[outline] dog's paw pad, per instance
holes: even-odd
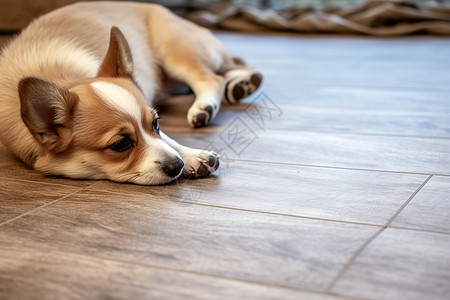
[[[260,86],[262,79],[262,74],[258,73],[256,73],[252,75],[250,79],[251,83],[255,86],[255,90]]]
[[[191,126],[195,128],[202,127],[208,124],[212,117],[214,113],[214,109],[212,105],[208,105],[203,109],[194,114],[190,122]]]
[[[238,101],[245,97],[246,91],[246,84],[243,82],[239,82],[241,83],[236,84],[233,88],[232,92],[233,98],[236,101]]]
[[[194,115],[192,122],[193,127],[197,128],[200,127],[204,126],[207,124],[207,120],[208,118],[207,114],[203,112],[201,112],[196,115]]]
[[[213,172],[217,170],[220,164],[220,159],[218,154],[214,152],[202,151],[199,150],[198,152],[190,153],[183,156],[183,160],[185,164],[183,171],[183,176],[190,179],[195,178],[204,177],[209,175]]]
[[[199,177],[203,177],[208,175],[211,173],[207,170],[209,169],[203,164],[201,164],[198,168],[196,172],[197,176]]]
[[[213,114],[213,106],[209,105],[207,106],[206,106],[204,110],[210,115],[208,116],[212,116]]]
[[[233,104],[237,103],[244,98],[247,97],[257,90],[261,83],[263,78],[262,74],[256,71],[252,71],[254,72],[249,72],[244,75],[241,75],[230,78],[226,84],[225,89],[224,98],[228,103]]]
[[[209,166],[213,168],[215,170],[217,170],[219,166],[220,162],[219,156],[214,152],[213,155],[209,155],[209,159],[208,162]]]

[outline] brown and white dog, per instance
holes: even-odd
[[[187,114],[188,123],[194,127],[206,125],[218,112],[223,98],[232,104],[253,92],[261,83],[262,75],[230,57],[226,49],[210,32],[176,16],[159,5],[124,2],[80,3],[62,8],[37,19],[3,50],[0,60],[0,139],[19,159],[44,174],[86,179],[107,179],[118,182],[128,182],[147,185],[160,184],[171,181],[182,175],[195,178],[208,175],[219,167],[219,156],[213,152],[188,148],[172,140],[159,129],[157,111],[151,107],[153,100],[161,96],[170,81],[183,82],[191,88],[196,98]]]

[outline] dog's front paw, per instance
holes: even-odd
[[[197,178],[207,176],[218,169],[220,159],[218,154],[211,151],[190,149],[188,152],[182,153],[182,157],[184,164],[182,175],[186,178]]]

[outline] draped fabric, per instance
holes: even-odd
[[[247,6],[214,7],[203,9],[197,8],[184,15],[185,17],[203,26],[211,28],[253,32],[270,30],[306,33],[340,33],[361,34],[377,36],[396,36],[420,33],[427,34],[450,36],[450,8],[442,5],[420,5],[412,1],[399,1],[375,0],[356,7],[326,8],[321,9],[307,8],[295,8],[276,11]]]

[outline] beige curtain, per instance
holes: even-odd
[[[327,9],[297,8],[279,11],[262,9],[246,6],[213,7],[205,9],[195,9],[186,14],[185,17],[201,25],[211,28],[253,32],[258,31],[287,31],[305,33],[344,33],[361,34],[377,36],[398,36],[418,33],[450,36],[450,8],[440,5],[420,5],[412,1],[400,1],[374,0],[357,7],[331,8]]]

